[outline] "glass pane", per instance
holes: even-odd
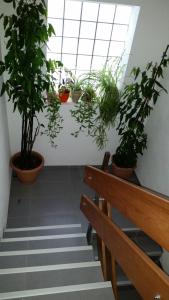
[[[123,54],[124,48],[124,43],[122,42],[118,42],[112,41],[114,42],[111,42],[110,46],[109,55],[112,56],[121,56]]]
[[[85,40],[81,39],[79,40],[79,44],[78,53],[81,54],[86,54],[91,55],[92,53],[94,40],[89,40],[83,39]]]
[[[87,73],[91,70],[89,69],[87,70],[76,70],[76,75],[77,79],[78,77],[84,75],[82,74]]]
[[[51,59],[54,60],[59,60],[60,62],[61,58],[61,54],[59,54],[47,52],[47,60]]]
[[[67,0],[65,4],[66,4],[65,7],[65,18],[68,19],[75,19],[80,20],[81,8],[81,2],[77,1],[73,1]],[[55,2],[59,2],[60,0],[59,1],[55,1]]]
[[[78,37],[79,33],[79,26],[80,22],[78,21],[71,21],[65,20],[64,25],[64,36],[73,37]]]
[[[96,39],[110,40],[111,31],[112,29],[112,25],[110,24],[98,23],[97,30]]]
[[[83,38],[89,38],[93,39],[95,35],[96,25],[96,23],[90,22],[83,22],[82,20],[81,24],[80,37]]]
[[[63,53],[74,54],[78,53],[77,52],[77,43],[78,39],[72,38],[63,38]]]
[[[120,41],[125,41],[127,36],[128,28],[128,26],[126,25],[116,25],[116,23],[113,27],[112,38],[110,39]]]
[[[62,36],[63,21],[64,20],[56,19],[49,18],[48,21],[48,23],[52,24],[52,25],[54,28],[56,36]]]
[[[129,24],[130,17],[131,13],[131,9],[133,9],[129,6],[121,5],[118,5],[117,8],[115,16],[115,20],[114,23],[125,24]]]
[[[115,5],[104,4],[100,4],[99,19],[99,21],[104,22],[113,23],[114,16],[115,10]]]
[[[95,42],[94,55],[108,56],[107,55],[109,43],[108,41],[102,41],[96,40]]]
[[[94,70],[98,70],[102,69],[106,61],[106,57],[100,57],[94,56],[92,62],[92,69]]]
[[[64,67],[68,68],[69,69],[75,69],[76,61],[76,55],[71,55],[63,54],[62,57],[62,61],[64,65]]]
[[[48,46],[47,51],[50,52],[54,52],[61,53],[61,44],[62,38],[51,37],[49,40],[48,44],[47,44]]]
[[[83,5],[82,20],[94,21],[98,20],[97,19],[99,4],[95,3],[84,2]]]
[[[79,55],[78,58],[77,65],[77,69],[82,70],[88,70],[90,69],[91,61],[91,56],[87,56]]]
[[[63,18],[63,12],[64,4],[64,0],[55,1],[53,0],[48,0],[48,16],[50,17],[59,18]]]

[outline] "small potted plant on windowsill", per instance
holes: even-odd
[[[59,99],[61,103],[64,103],[68,101],[70,94],[70,90],[69,86],[64,83],[64,80],[63,82],[60,86],[59,84],[58,95]]]
[[[32,150],[37,137],[44,125],[39,120],[37,115],[47,109],[47,116],[49,123],[46,130],[46,134],[51,138],[56,136],[53,131],[54,129],[57,134],[61,128],[60,124],[61,118],[59,113],[60,101],[47,103],[46,94],[50,91],[54,92],[53,72],[58,63],[47,59],[42,49],[46,44],[49,38],[54,32],[53,28],[49,23],[47,26],[47,8],[44,0],[37,1],[33,0],[26,1],[20,0],[4,0],[4,2],[13,4],[13,14],[9,16],[2,13],[0,17],[3,21],[5,36],[7,41],[6,46],[7,52],[5,56],[4,61],[0,61],[0,76],[6,71],[7,78],[4,82],[1,89],[1,96],[6,92],[13,105],[13,111],[18,110],[22,120],[21,133],[21,150],[11,158],[11,166],[16,172],[20,180],[26,183],[29,183],[35,180],[44,163],[44,159],[41,154]],[[56,128],[56,124],[60,126]]]
[[[119,123],[117,127],[117,130],[120,137],[120,144],[112,158],[112,163],[113,173],[119,177],[123,178],[127,178],[132,175],[133,171],[136,167],[138,155],[143,155],[143,151],[147,146],[147,134],[144,132],[145,122],[148,117],[149,116],[161,93],[163,91],[167,92],[165,88],[160,84],[159,80],[163,75],[163,70],[168,66],[169,62],[169,58],[167,54],[169,46],[168,45],[162,56],[160,64],[151,62],[147,64],[145,70],[141,71],[140,68],[133,68],[131,74],[133,79],[132,83],[125,86],[121,97],[118,111],[119,115]]]
[[[77,103],[81,96],[82,96],[83,92],[83,86],[84,82],[83,75],[81,77],[77,78],[76,77],[72,75],[72,78],[70,84],[69,84],[71,92],[71,98],[74,103]]]

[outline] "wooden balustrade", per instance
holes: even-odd
[[[103,273],[106,281],[111,277],[115,298],[118,299],[115,269],[115,261],[117,261],[127,276],[132,282],[144,300],[157,299],[169,300],[169,277],[117,226],[111,219],[111,207],[115,207],[122,213],[131,220],[165,249],[169,250],[169,201],[149,191],[132,184],[92,167],[86,167],[84,180],[103,199],[99,208],[86,196],[82,196],[81,205],[81,209],[97,233],[100,238],[101,244],[101,253],[100,255],[102,262]]]

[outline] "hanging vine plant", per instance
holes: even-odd
[[[91,72],[85,76],[83,91],[83,93],[80,99],[71,112],[77,123],[80,124],[79,128],[76,132],[72,133],[76,138],[82,130],[88,135],[91,136],[96,143],[99,149],[102,149],[105,145],[107,141],[107,130],[113,125],[117,114],[120,96],[119,91],[117,87],[117,83],[112,73],[112,70],[108,68],[103,68],[101,71]],[[88,93],[90,95],[87,97]]]

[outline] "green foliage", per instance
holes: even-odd
[[[50,98],[50,102],[47,106],[47,112],[45,116],[48,121],[48,123],[47,128],[42,131],[41,134],[45,134],[49,137],[50,141],[52,147],[56,147],[55,140],[59,134],[62,128],[63,128],[62,123],[63,125],[63,119],[60,115],[59,111],[61,103],[58,98],[55,97],[51,95]]]
[[[86,131],[88,135],[92,137],[96,143],[99,149],[103,148],[107,141],[107,129],[114,125],[114,123],[117,113],[119,101],[119,92],[111,69],[104,68],[100,71],[96,72],[92,72],[86,75],[83,80],[83,93],[80,99],[73,110],[71,112],[77,123],[81,124],[80,125],[79,130],[72,134],[76,137],[79,135],[80,131]],[[86,81],[86,87],[84,86]]]
[[[116,164],[120,167],[132,167],[136,166],[138,154],[143,154],[143,150],[147,147],[147,135],[144,131],[145,120],[148,118],[162,91],[168,92],[167,91],[158,80],[163,77],[163,73],[164,69],[168,66],[169,62],[169,58],[167,54],[169,46],[167,46],[160,63],[156,63],[150,62],[142,72],[140,68],[133,68],[131,75],[133,79],[132,83],[125,86],[120,100],[119,111],[119,123],[117,129],[118,133],[121,138],[119,147],[117,148],[115,156],[113,158]]]
[[[62,65],[60,62],[56,61],[46,60],[43,48],[46,44],[49,38],[54,32],[53,26],[47,23],[47,8],[44,0],[34,1],[36,0],[16,0],[3,0],[4,2],[13,4],[14,12],[11,16],[1,15],[4,27],[7,52],[3,62],[0,60],[0,76],[6,71],[8,79],[2,84],[1,95],[5,92],[9,95],[9,101],[13,101],[13,110],[19,109],[18,110],[22,118],[22,128],[21,151],[22,155],[26,157],[31,155],[31,152],[35,141],[40,129],[43,125],[39,123],[37,116],[38,113],[43,111],[46,106],[46,100],[45,93],[54,89],[53,73],[56,68]],[[59,113],[57,105],[53,105],[53,108],[47,109],[48,114],[52,114],[50,121],[50,127],[52,124],[54,110],[57,117]],[[38,120],[36,128],[34,125],[34,120]],[[54,122],[54,128],[56,128],[56,122]],[[55,136],[52,132],[52,137]]]

